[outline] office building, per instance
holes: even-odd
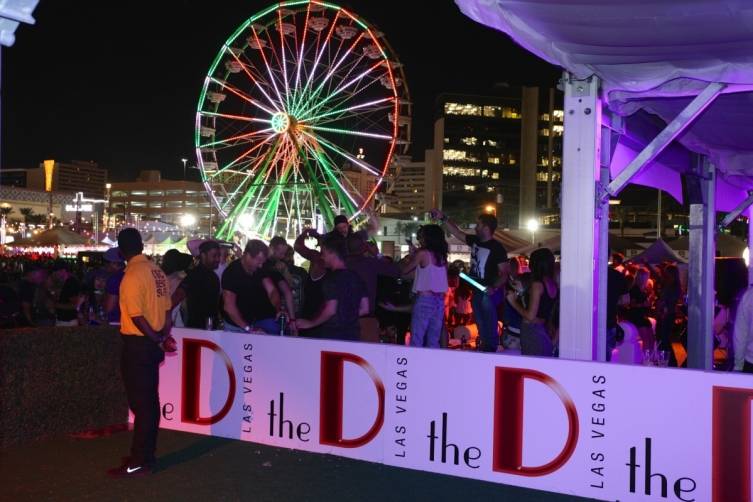
[[[431,161],[430,170],[441,175],[441,181],[435,188],[432,197],[439,201],[444,211],[461,223],[472,223],[481,212],[496,212],[501,228],[522,228],[529,218],[540,218],[551,212],[558,212],[559,183],[561,179],[562,123],[561,96],[552,89],[542,92],[536,87],[506,87],[494,96],[444,94],[439,97],[434,128],[434,155]]]
[[[407,156],[396,156],[394,163],[392,179],[388,182],[383,196],[385,203],[382,207],[382,214],[397,216],[419,216],[431,209],[439,206],[439,199],[438,195],[441,191],[441,180],[438,170],[430,168],[434,163],[434,150],[426,150],[424,161],[413,161]]]
[[[163,179],[159,171],[142,171],[136,180],[131,182],[112,182],[109,200],[109,212],[117,223],[136,225],[143,221],[159,221],[178,226],[185,226],[186,222],[195,218],[195,224],[188,225],[188,230],[193,230],[198,233],[207,233],[211,224],[214,229],[218,224],[217,212],[211,207],[209,196],[201,182]]]

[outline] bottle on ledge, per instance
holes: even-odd
[[[279,318],[279,322],[280,326],[279,333],[280,336],[285,336],[285,332],[287,323],[287,314],[285,308],[283,307],[280,312]]]

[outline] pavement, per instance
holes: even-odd
[[[162,430],[159,439],[158,471],[152,475],[134,479],[112,480],[104,473],[108,468],[116,466],[129,449],[131,432],[117,432],[88,439],[65,436],[0,450],[0,499],[9,501],[44,500],[148,501],[152,500],[211,501],[433,501],[493,500],[498,501],[568,501],[585,499],[497,484],[392,467],[338,457],[270,447],[247,442]]]

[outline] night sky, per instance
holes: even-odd
[[[197,99],[209,65],[225,40],[245,19],[270,4],[266,1],[133,1],[125,3],[79,0],[72,2],[42,0],[34,13],[37,25],[19,27],[14,47],[2,49],[2,167],[33,167],[45,158],[93,160],[109,170],[111,180],[132,180],[140,169],[159,169],[168,177],[182,177],[181,157],[193,159],[193,130]],[[505,34],[483,27],[464,16],[453,2],[446,0],[427,2],[400,0],[354,0],[340,3],[382,30],[404,64],[414,106],[414,156],[431,144],[434,101],[440,92],[490,92],[496,83],[554,85],[561,71],[517,47]],[[199,179],[196,170],[188,176]]]

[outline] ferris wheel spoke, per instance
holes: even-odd
[[[349,106],[343,108],[331,110],[327,112],[315,115],[299,122],[303,123],[316,122],[326,117],[338,114],[343,114],[370,107],[390,101],[394,101],[394,97],[389,97]]]
[[[269,136],[260,143],[253,146],[234,159],[229,163],[224,166],[213,173],[213,177],[229,169],[237,164],[242,160],[248,157],[250,154],[266,145],[274,136]],[[250,159],[248,163],[253,163],[255,159]]]
[[[211,81],[234,94],[245,101],[253,105],[270,114],[270,115],[274,115],[275,111],[271,110],[263,105],[258,101],[248,96],[233,86],[214,77],[209,77]]]
[[[201,110],[200,113],[206,116],[224,118],[234,120],[249,122],[255,122],[262,123],[271,124],[271,119],[263,119],[255,117],[251,117],[245,116],[220,113]]]
[[[310,1],[307,5],[306,13],[302,35],[300,49],[296,63],[296,76],[294,88],[297,92],[300,82],[301,66],[301,61],[303,60],[304,54],[306,37],[308,30],[308,24],[310,15],[311,5]]]
[[[282,98],[278,88],[276,80],[271,69],[265,53],[264,47],[262,46],[256,30],[252,24],[251,28],[252,32],[257,44],[259,45],[259,52],[265,65],[266,69],[279,101],[280,106],[284,109],[285,102]]]
[[[308,126],[308,129],[319,131],[362,137],[366,137],[376,139],[382,139],[388,141],[392,141],[393,137],[389,135],[366,132],[362,132],[345,129],[320,126]]]
[[[234,51],[228,49],[228,51],[235,60],[240,66],[248,77],[260,91],[267,99],[270,104],[277,112],[281,111],[280,107],[269,95],[264,89],[258,80],[254,76],[249,70],[246,65],[238,58]],[[257,39],[258,42],[258,36]]]
[[[314,141],[315,142],[327,147],[328,149],[356,165],[362,168],[371,174],[375,176],[381,177],[381,175],[377,169],[363,161],[354,157],[339,147],[328,141],[320,136],[314,136],[307,132],[303,131],[304,134],[311,136]]]
[[[315,148],[314,146],[308,145],[308,146],[319,162],[324,168],[324,172],[331,182],[335,184],[340,189],[341,195],[345,195],[357,208],[358,204],[354,199],[350,191],[345,188],[340,181],[336,173],[340,174],[341,172],[336,166],[336,165],[323,150]]]
[[[343,55],[327,73],[323,79],[319,83],[315,90],[311,92],[306,104],[307,105],[312,101],[317,99],[326,83],[330,80],[332,76],[338,69],[343,62],[351,53],[355,47],[362,39],[364,34],[362,32],[353,42]],[[298,109],[293,111],[298,114]]]
[[[317,54],[311,68],[311,72],[308,76],[306,83],[302,89],[301,96],[304,96],[312,84],[312,80],[314,77],[325,48],[328,47],[334,30],[340,15],[340,10],[338,10],[335,15],[332,21],[328,32],[324,40],[318,48]]]
[[[367,76],[375,69],[383,64],[380,60],[366,70],[344,84],[340,85],[337,89],[321,100],[317,102],[314,106],[301,116],[301,120],[305,120],[311,114],[315,112],[338,95],[354,85],[362,79]]]
[[[251,137],[273,132],[273,128],[267,128],[261,130],[245,133],[228,138],[214,141],[209,143],[199,145],[199,148],[206,148],[222,144],[226,144],[232,141],[237,141],[239,140],[253,138]]]

